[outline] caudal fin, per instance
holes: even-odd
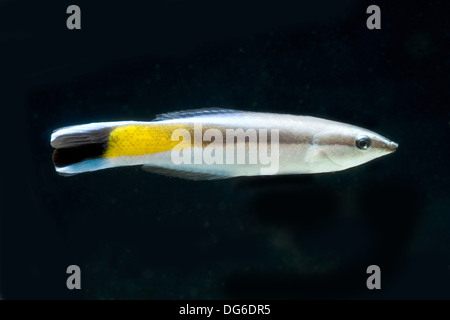
[[[72,175],[84,172],[94,171],[110,167],[109,160],[102,157],[106,150],[110,134],[113,129],[121,125],[133,124],[136,122],[130,121],[123,121],[121,122],[113,122],[93,123],[89,124],[72,126],[59,129],[53,132],[51,136],[51,145],[55,149],[53,153],[53,163],[57,172],[63,175]]]

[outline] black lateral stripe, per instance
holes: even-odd
[[[66,148],[56,149],[53,154],[53,162],[56,167],[62,167],[70,165],[85,160],[90,159],[97,158],[102,156],[106,149],[107,143],[95,143],[93,144],[87,144],[82,146],[70,148]]]

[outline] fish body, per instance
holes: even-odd
[[[63,128],[55,131],[51,137],[51,144],[55,149],[53,159],[57,173],[68,175],[122,166],[142,165],[145,170],[166,175],[195,180],[219,179],[243,176],[286,174],[307,174],[338,171],[344,170],[364,163],[395,151],[399,145],[376,133],[353,125],[307,116],[252,112],[223,109],[200,109],[164,114],[149,122],[127,121],[94,123]]]

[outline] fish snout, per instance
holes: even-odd
[[[398,146],[398,144],[392,141],[390,143],[389,141],[388,147],[388,151],[393,152],[395,152],[397,150]]]

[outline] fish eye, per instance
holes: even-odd
[[[358,136],[355,143],[358,149],[365,150],[369,149],[370,145],[371,145],[371,141],[369,137],[367,136],[360,136],[359,138]]]

